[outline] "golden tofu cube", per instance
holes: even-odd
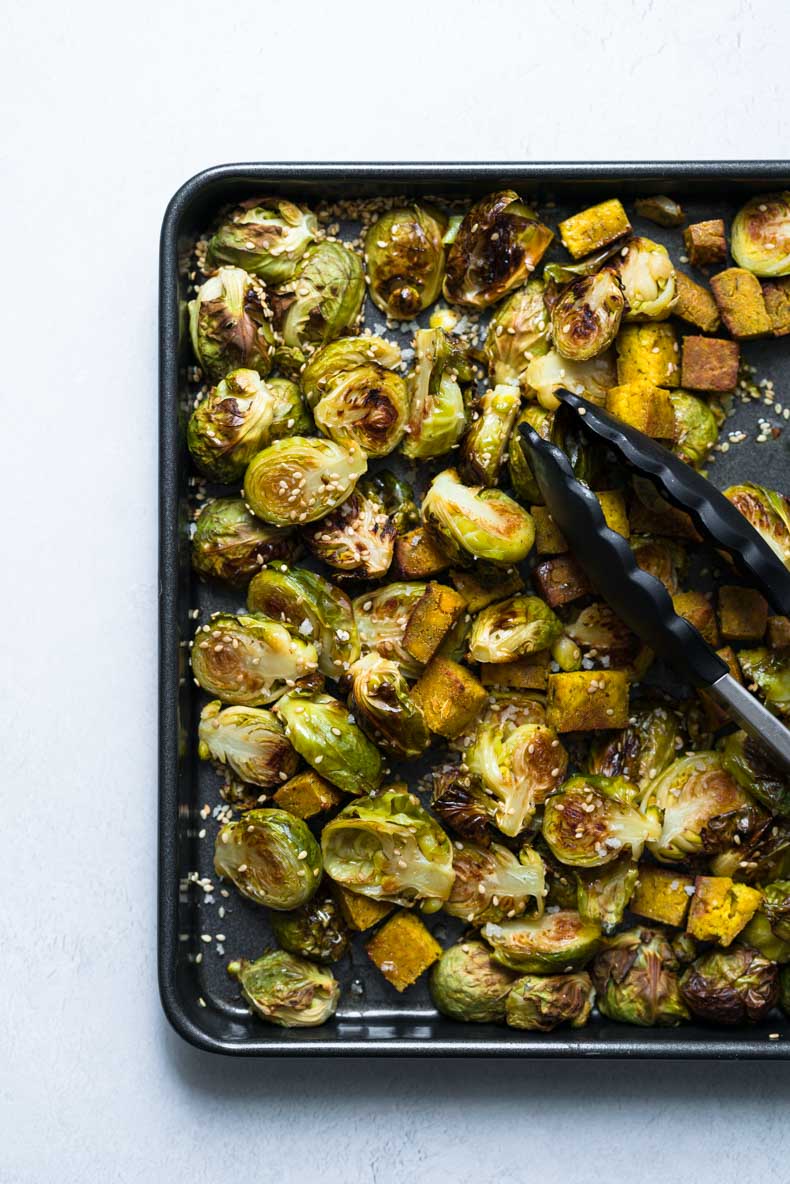
[[[556,555],[569,551],[567,542],[557,527],[546,506],[533,506],[530,511],[535,524],[535,550],[538,555]]]
[[[567,732],[619,728],[627,727],[629,716],[629,681],[625,672],[617,670],[581,671],[551,674],[548,678],[546,712],[547,724],[558,732]]]
[[[763,283],[763,295],[766,311],[771,323],[771,330],[774,336],[784,336],[790,334],[790,275]]]
[[[711,288],[725,326],[732,336],[739,340],[748,340],[764,336],[772,332],[772,324],[765,305],[762,288],[757,277],[745,269],[734,267],[720,272],[711,278]]]
[[[790,647],[790,617],[779,615],[769,616],[767,623],[768,643],[771,649],[781,649]]]
[[[692,900],[687,923],[687,932],[698,940],[715,942],[724,947],[728,947],[751,919],[761,904],[762,892],[745,884],[735,883],[728,877],[698,876],[695,881],[695,893]]]
[[[683,233],[684,243],[689,260],[693,266],[703,266],[724,262],[726,258],[726,242],[724,222],[720,219],[714,219],[693,224],[687,227]]]
[[[307,819],[335,808],[340,805],[344,797],[340,790],[326,781],[311,769],[296,775],[283,784],[273,795],[273,800],[278,807],[303,819]]]
[[[676,331],[669,321],[643,324],[629,324],[622,327],[616,339],[618,384],[626,384],[637,381],[644,381],[660,387],[678,387],[680,379],[680,354]]]
[[[595,495],[600,504],[607,526],[614,531],[626,538],[630,538],[630,526],[623,494],[618,490],[597,491]]]
[[[723,586],[719,588],[718,600],[720,631],[724,640],[734,642],[760,642],[764,638],[768,622],[768,604],[760,592],[752,588],[732,586]]]
[[[650,864],[640,864],[638,868],[638,881],[628,906],[631,911],[640,916],[657,922],[680,927],[684,924],[694,890],[694,878],[669,869],[660,868]]]
[[[415,982],[442,955],[442,948],[418,917],[412,913],[400,911],[383,925],[366,945],[366,952],[385,978],[400,992]]]
[[[612,414],[634,428],[653,438],[670,440],[674,439],[676,429],[674,408],[668,391],[645,380],[636,380],[612,388],[607,392],[606,409]]]
[[[394,562],[397,571],[402,578],[418,580],[428,578],[445,570],[450,566],[450,559],[437,539],[421,526],[395,539]]]
[[[451,740],[461,734],[477,717],[489,698],[485,689],[469,670],[450,659],[436,656],[428,665],[412,689],[412,697],[423,712],[428,726],[431,731]]]
[[[558,227],[563,244],[574,259],[579,259],[613,242],[631,231],[631,225],[620,199],[610,199],[580,212],[561,222]]]
[[[551,656],[549,650],[544,650],[513,661],[504,663],[482,663],[479,668],[480,680],[485,687],[495,688],[534,690],[542,691],[547,687]]]
[[[697,591],[683,591],[675,594],[672,599],[675,612],[686,620],[697,629],[707,643],[714,648],[718,648],[720,641],[717,620],[711,601],[706,595]]]
[[[495,601],[514,595],[524,590],[525,584],[519,572],[514,568],[509,571],[499,570],[490,575],[482,576],[478,573],[474,574],[461,570],[454,570],[449,573],[451,581],[463,599],[468,612],[475,614]]]
[[[734,389],[737,383],[740,357],[740,348],[738,343],[724,339],[695,336],[687,336],[683,340],[681,375],[681,385],[686,389],[716,392],[728,392]]]
[[[372,899],[353,892],[339,884],[331,882],[331,891],[343,918],[349,928],[357,932],[361,932],[370,928],[392,912],[394,905],[389,902]]]
[[[721,324],[718,307],[712,294],[708,289],[694,281],[682,272],[676,271],[676,303],[673,310],[675,315],[705,333],[715,333]]]
[[[466,607],[463,597],[453,589],[437,583],[430,583],[410,614],[403,636],[404,648],[420,663],[427,663],[434,655],[448,633],[456,623]]]
[[[575,559],[568,553],[544,560],[533,569],[532,578],[540,596],[553,608],[563,605],[588,594],[592,590],[586,575]]]

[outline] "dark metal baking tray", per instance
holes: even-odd
[[[478,195],[494,188],[511,187],[551,208],[551,220],[605,197],[667,193],[681,199],[692,221],[716,215],[729,219],[739,204],[754,193],[790,187],[790,161],[724,162],[537,164],[243,164],[214,167],[188,180],[170,201],[163,221],[160,261],[160,659],[159,976],[161,999],[168,1019],[184,1038],[202,1050],[243,1056],[428,1056],[698,1058],[790,1058],[790,1022],[774,1014],[762,1025],[730,1031],[693,1025],[670,1030],[634,1028],[597,1018],[585,1029],[548,1034],[520,1033],[493,1025],[460,1024],[436,1015],[423,980],[396,998],[360,949],[336,971],[344,988],[342,1005],[333,1021],[318,1029],[287,1030],[267,1026],[249,1014],[224,968],[230,955],[256,956],[268,942],[262,911],[234,894],[223,898],[211,867],[215,821],[201,818],[201,807],[218,803],[216,776],[196,759],[194,736],[199,697],[190,677],[187,645],[196,625],[188,614],[240,603],[201,586],[192,577],[189,559],[188,465],[184,431],[192,397],[186,375],[190,360],[185,318],[189,259],[195,240],[223,204],[272,190],[309,201],[400,194]],[[710,474],[718,486],[751,479],[781,487],[790,475],[784,439],[766,446],[741,446],[718,456]],[[753,343],[744,350],[759,375],[790,387],[790,355],[781,341]],[[730,425],[752,427],[763,408],[739,407]],[[668,232],[645,223],[645,234],[669,242]]]

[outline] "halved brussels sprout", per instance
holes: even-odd
[[[731,486],[724,490],[724,494],[757,531],[787,567],[790,568],[790,497],[750,482]]]
[[[272,951],[251,963],[243,959],[231,962],[228,967],[228,972],[238,978],[243,995],[258,1015],[266,1021],[285,1027],[310,1027],[322,1024],[334,1014],[340,997],[340,988],[330,971],[285,951]]]
[[[486,791],[480,778],[463,771],[458,766],[442,770],[434,770],[431,808],[443,823],[463,837],[483,846],[489,845],[491,841],[491,825],[494,821],[495,803]]]
[[[468,381],[471,375],[465,353],[456,346],[441,329],[420,329],[414,334],[415,369],[408,377],[410,408],[402,450],[407,457],[423,459],[441,455],[452,449],[458,442],[466,429],[467,419],[464,399],[459,380]]]
[[[573,974],[541,976],[528,975],[521,978],[513,985],[506,1001],[506,1019],[509,1026],[532,1031],[550,1032],[562,1023],[568,1023],[575,1028],[584,1026],[588,1022],[594,999],[594,988],[588,973],[581,971]]]
[[[365,236],[365,254],[371,298],[376,306],[393,319],[411,319],[434,302],[440,294],[444,273],[445,250],[443,240],[447,227],[447,217],[439,210],[425,203],[414,202],[408,206],[387,211],[371,224]]]
[[[270,295],[276,326],[286,347],[303,355],[312,347],[322,345],[346,333],[356,322],[364,300],[365,286],[362,263],[359,256],[340,242],[324,240],[309,247],[299,262],[291,279]]]
[[[191,653],[193,675],[200,686],[226,703],[244,706],[261,706],[273,701],[299,680],[318,668],[318,655],[313,644],[292,636],[283,624],[255,615],[215,614],[210,624],[200,627],[195,637]]]
[[[628,727],[618,731],[601,734],[593,740],[589,758],[589,772],[608,777],[623,777],[643,790],[675,761],[681,737],[679,721],[676,713],[664,705],[649,705],[633,707]]]
[[[304,530],[303,537],[310,550],[322,561],[349,576],[372,578],[383,576],[390,567],[394,553],[395,527],[378,496],[372,496],[370,489],[357,486],[348,498],[333,512],[325,516],[313,526]]]
[[[290,278],[308,246],[318,238],[318,224],[313,212],[282,198],[267,197],[250,199],[233,210],[211,238],[208,247],[209,265],[228,264],[243,268],[271,284],[278,284]]]
[[[318,653],[318,669],[329,678],[340,679],[360,654],[360,645],[351,603],[345,593],[317,574],[302,568],[290,570],[286,564],[276,564],[260,570],[250,583],[247,600],[249,611],[283,623],[294,635],[315,645]]]
[[[296,751],[323,777],[343,791],[354,794],[363,794],[379,788],[382,774],[382,763],[379,751],[367,738],[341,703],[330,695],[318,692],[306,694],[291,692],[278,701],[276,711],[286,725],[286,733]]]
[[[710,950],[691,964],[681,977],[680,988],[684,1002],[696,1017],[720,1024],[740,1024],[764,1019],[777,1002],[779,994],[779,978],[777,966],[754,949],[741,945],[725,950]]]
[[[783,651],[772,651],[764,647],[739,650],[738,657],[747,685],[754,687],[769,709],[775,714],[785,718],[790,717],[790,657]]]
[[[650,840],[650,850],[658,860],[667,862],[680,861],[702,850],[702,832],[706,825],[717,816],[748,807],[750,799],[724,767],[719,753],[702,751],[675,760],[650,786],[656,805],[664,817],[659,835]]]
[[[542,439],[550,439],[554,416],[554,412],[547,410],[538,403],[530,403],[524,408],[515,425],[508,457],[509,476],[515,493],[521,501],[537,505],[543,505],[543,498],[530,467],[525,450],[520,443],[519,426],[524,423],[530,424]]]
[[[279,809],[254,809],[246,812],[241,820],[227,823],[218,832],[215,845],[214,864],[216,873],[231,880],[240,893],[254,902],[275,910],[290,910],[305,904],[314,894],[321,879],[322,869],[321,849],[303,819]]]
[[[489,1023],[504,1020],[506,999],[516,975],[493,962],[490,951],[481,941],[464,941],[445,950],[431,971],[429,986],[431,997],[438,1010],[449,1018],[465,1022]]]
[[[266,384],[273,397],[274,402],[272,422],[268,432],[268,442],[291,436],[305,436],[314,431],[314,423],[302,397],[298,384],[287,378],[278,376],[267,378]]]
[[[471,745],[465,752],[465,762],[469,772],[479,777],[494,801],[494,814],[496,824],[503,834],[513,837],[521,833],[548,795],[561,784],[567,769],[567,754],[552,729],[539,723],[488,725],[483,723],[476,732]]]
[[[573,619],[566,623],[565,632],[588,659],[601,660],[613,668],[628,668],[637,663],[645,648],[638,637],[632,633],[608,605],[603,602],[593,602],[580,610]]]
[[[676,273],[666,248],[662,245],[644,237],[634,237],[628,241],[615,258],[614,265],[625,295],[627,310],[622,317],[625,322],[668,319],[676,302]]]
[[[455,469],[447,469],[434,478],[422,503],[423,520],[436,532],[455,559],[460,562],[468,562],[470,557],[509,566],[525,559],[534,544],[535,527],[531,515],[516,502],[498,489],[485,489],[463,485]]]
[[[579,913],[584,919],[598,924],[606,935],[612,934],[621,922],[638,880],[638,869],[629,852],[625,852],[606,867],[574,871],[577,887],[577,905]]]
[[[361,727],[387,754],[397,759],[413,759],[421,755],[430,744],[430,734],[422,710],[411,697],[408,686],[398,664],[374,652],[356,661],[351,669],[353,708]]]
[[[364,797],[354,801],[324,827],[322,841],[326,872],[332,879],[357,893],[375,899],[387,900],[407,907],[419,902],[424,911],[435,911],[450,895],[454,877],[452,865],[452,844],[433,818],[423,808],[415,795],[392,789],[373,797]]]
[[[718,439],[719,422],[710,405],[704,398],[682,390],[673,390],[668,393],[674,409],[676,437],[673,449],[680,458],[693,467],[698,468],[706,462]]]
[[[479,613],[473,623],[469,640],[469,656],[473,662],[498,663],[508,662],[525,655],[547,649],[563,634],[563,624],[545,602],[537,596],[517,595],[488,606]]]
[[[740,940],[746,945],[758,950],[765,958],[777,963],[790,963],[790,880],[778,880],[763,887],[763,899],[760,909],[754,915],[740,935]]]
[[[594,358],[610,347],[615,340],[626,305],[622,289],[615,268],[605,267],[593,275],[575,280],[565,288],[552,309],[552,336],[556,349],[564,358],[579,362]]]
[[[336,381],[349,372],[370,367],[394,370],[400,366],[402,359],[399,346],[379,336],[366,333],[356,336],[346,336],[330,342],[315,352],[305,367],[300,377],[300,384],[310,408],[314,409]]]
[[[671,944],[660,931],[646,928],[637,928],[619,934],[609,940],[606,948],[595,956],[590,972],[596,991],[596,1000],[599,1010],[610,1019],[640,1026],[675,1026],[690,1017],[680,993],[677,974],[679,965]]]
[[[405,380],[391,369],[374,364],[352,366],[337,372],[320,387],[319,397],[314,406],[315,422],[320,429],[338,443],[345,445],[357,444],[369,456],[384,456],[392,451],[402,439],[409,414],[409,396]]]
[[[651,195],[644,198],[637,199],[634,204],[637,214],[660,226],[668,228],[680,227],[684,223],[686,216],[681,206],[671,198],[665,195]]]
[[[534,279],[513,293],[495,312],[490,320],[484,348],[491,378],[494,383],[521,387],[525,385],[527,368],[532,359],[548,353],[551,333],[550,318],[544,297],[545,285],[542,280]]]
[[[274,349],[274,336],[268,320],[262,289],[245,271],[237,268],[220,268],[216,274],[204,282],[188,306],[191,338],[196,358],[207,377],[216,383],[234,370],[248,367],[265,377],[271,369]]]
[[[458,228],[448,254],[443,289],[445,297],[449,302],[475,308],[486,308],[528,279],[546,251],[554,236],[551,230],[541,223],[533,211],[522,202],[513,190],[505,190],[488,195],[471,207]]]
[[[252,515],[241,498],[218,498],[206,502],[198,517],[192,543],[192,567],[202,578],[216,578],[234,587],[244,587],[263,564],[277,559],[291,561],[296,555],[299,544],[291,532],[264,524]]]
[[[204,760],[211,760],[227,766],[245,782],[265,788],[279,785],[295,773],[298,765],[298,757],[287,738],[277,717],[270,711],[260,708],[233,706],[223,709],[219,700],[214,700],[203,708],[198,729],[198,756]]]
[[[460,472],[465,480],[490,488],[496,485],[512,429],[520,410],[520,396],[517,390],[503,386],[499,386],[483,395],[472,408],[472,421],[464,439],[461,451]]]
[[[732,254],[738,265],[761,277],[776,277],[790,274],[790,192],[785,192],[758,196],[749,200],[737,213],[732,225],[731,242]]]
[[[573,361],[563,357],[557,350],[553,349],[544,355],[533,359],[527,368],[526,377],[527,386],[533,391],[541,405],[548,410],[556,410],[560,403],[553,392],[561,388],[583,396],[593,402],[603,405],[608,390],[616,384],[616,365],[613,352],[608,351],[586,361]]]
[[[258,517],[274,525],[284,526],[314,521],[324,516],[346,500],[361,475],[366,471],[367,463],[363,451],[357,446],[343,447],[330,440],[304,437],[290,437],[276,441],[255,455],[245,472],[243,495],[252,512]]]
[[[443,906],[444,911],[475,925],[490,921],[500,921],[524,914],[529,900],[534,900],[542,912],[545,889],[545,877],[543,863],[537,852],[526,848],[527,859],[521,860],[505,847],[495,842],[484,848],[474,843],[456,841],[454,845],[453,858],[454,881],[451,893]]]
[[[741,787],[774,813],[790,817],[790,777],[774,765],[765,749],[755,740],[742,731],[737,731],[726,738],[721,755],[722,766]]]
[[[272,933],[281,947],[288,952],[322,963],[338,962],[347,953],[350,943],[348,930],[331,895],[327,892],[321,891],[298,909],[272,913],[270,919]]]
[[[680,588],[680,579],[687,567],[688,555],[682,545],[675,540],[655,538],[649,535],[639,535],[631,534],[630,542],[637,564],[649,573],[655,576],[673,596]]]
[[[601,931],[597,925],[585,920],[574,910],[560,909],[535,918],[522,918],[501,922],[487,922],[482,929],[482,935],[493,948],[493,958],[496,963],[525,974],[547,974],[578,970],[589,961],[601,946]]]
[[[573,263],[569,263],[565,261],[548,263],[544,266],[543,274],[547,287],[547,303],[552,296],[556,297],[557,286],[568,284],[581,277],[587,277],[594,274],[618,252],[622,250],[623,242],[622,236],[613,241],[598,250]]]
[[[421,522],[420,513],[414,498],[414,492],[409,484],[388,470],[379,470],[375,473],[367,475],[361,479],[358,488],[370,499],[377,500],[382,504],[384,511],[388,514],[397,535],[405,533],[419,526]]]
[[[751,827],[745,840],[716,855],[711,861],[712,875],[728,876],[738,881],[753,884],[760,884],[790,877],[790,822],[782,819],[765,818],[753,827],[753,813],[746,818]]]
[[[594,775],[579,775],[570,778],[545,804],[542,828],[543,837],[557,859],[571,866],[581,868],[596,868],[615,861],[627,848],[634,859],[638,860],[646,842],[656,842],[661,832],[660,821],[652,807],[642,812],[633,805],[640,791],[621,778],[611,778]]]
[[[383,657],[396,662],[407,677],[417,678],[423,666],[408,653],[403,644],[403,637],[408,620],[417,602],[424,594],[426,585],[418,582],[398,582],[380,586],[354,599],[352,605],[363,653],[375,651]]]
[[[229,484],[241,479],[249,462],[266,441],[273,416],[274,400],[269,389],[254,370],[241,369],[232,372],[207,394],[190,416],[187,431],[187,443],[191,456],[199,470],[213,481]]]

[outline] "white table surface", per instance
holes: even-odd
[[[32,0],[5,8],[0,36],[3,394],[0,666],[4,817],[0,1032],[0,1181],[17,1182],[237,1181],[491,1181],[498,1178],[553,1184],[625,1179],[645,1184],[681,1175],[700,1184],[788,1179],[790,1068],[778,1065],[443,1063],[232,1063],[197,1053],[170,1032],[159,1009],[155,980],[156,626],[156,359],[157,235],[166,200],[187,176],[210,164],[233,160],[754,158],[788,156],[787,54],[790,8],[775,1],[486,3],[218,4],[139,0],[134,6]]]

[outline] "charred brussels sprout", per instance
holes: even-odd
[[[772,763],[764,748],[744,732],[738,731],[727,737],[721,754],[722,766],[741,787],[774,813],[790,818],[790,779]]]
[[[363,268],[359,256],[339,242],[323,241],[309,247],[299,262],[292,279],[270,295],[276,325],[286,348],[303,355],[312,347],[320,346],[346,333],[355,323],[363,303],[365,290]]]
[[[552,336],[557,350],[563,357],[573,361],[586,361],[599,355],[611,346],[618,332],[625,306],[624,294],[614,268],[606,267],[594,275],[577,279],[564,290],[552,310]]]
[[[568,1023],[575,1028],[584,1026],[588,1022],[594,999],[594,989],[589,975],[583,971],[574,974],[541,976],[529,975],[520,978],[512,987],[506,1001],[506,1020],[509,1026],[532,1031],[550,1032],[563,1023]]]
[[[464,485],[453,468],[439,474],[433,481],[423,501],[422,512],[426,522],[439,536],[456,560],[482,559],[498,565],[511,565],[524,560],[533,546],[535,529],[532,516],[516,502],[498,489],[484,489]]]
[[[465,761],[469,771],[479,778],[492,799],[495,822],[503,834],[512,837],[519,835],[531,820],[537,808],[562,781],[567,768],[567,755],[552,729],[541,723],[518,723],[514,721],[498,725],[482,722],[465,754]]]
[[[338,962],[346,953],[349,947],[349,932],[331,895],[322,891],[298,909],[282,912],[273,912],[270,921],[273,934],[279,945],[290,954],[298,955],[322,963]]]
[[[203,707],[198,730],[199,743],[198,752],[201,759],[215,761],[230,768],[242,781],[265,788],[277,786],[297,771],[298,757],[287,738],[277,717],[270,711],[258,708],[234,706],[222,709],[218,699]]]
[[[266,525],[252,515],[241,498],[219,498],[207,502],[200,513],[192,541],[192,566],[202,578],[216,578],[234,587],[244,587],[263,565],[277,559],[291,561],[297,552],[298,542],[289,531]]]
[[[698,958],[684,973],[680,981],[681,994],[687,1006],[696,1017],[721,1024],[738,1024],[757,1021],[764,1018],[776,1004],[779,994],[779,979],[777,965],[752,948],[740,945],[726,951],[712,950]]]
[[[469,640],[469,656],[474,662],[493,663],[509,662],[519,657],[549,648],[563,633],[563,624],[545,602],[536,596],[516,595],[506,600],[494,603],[481,611],[473,623]]]
[[[338,443],[346,445],[357,444],[369,456],[382,456],[392,451],[401,440],[409,412],[409,400],[405,380],[393,370],[400,362],[400,350],[379,338],[349,337],[330,343],[314,355],[305,370],[303,381],[318,427]]]
[[[222,268],[201,286],[195,297],[189,304],[190,334],[196,357],[208,379],[217,382],[237,368],[249,368],[264,376],[271,370],[274,347],[274,336],[268,320],[261,289],[244,270],[236,268]]]
[[[318,669],[330,678],[339,679],[359,656],[360,646],[351,603],[344,592],[316,573],[303,569],[289,569],[285,563],[263,568],[253,579],[248,590],[248,607],[250,611],[284,623],[296,637],[314,644],[318,653]]]
[[[297,752],[327,780],[346,793],[362,794],[378,788],[381,780],[382,764],[379,752],[358,727],[344,706],[331,696],[323,693],[306,694],[291,692],[278,701],[277,712],[286,725],[286,733]]]
[[[387,211],[371,225],[365,237],[365,253],[371,298],[377,307],[393,319],[411,319],[434,302],[440,293],[444,274],[445,250],[443,240],[447,227],[447,218],[442,212],[426,204],[415,202],[409,206]]]
[[[549,798],[545,806],[542,827],[543,837],[557,859],[571,866],[581,868],[596,868],[615,861],[627,848],[634,859],[638,859],[646,842],[656,840],[660,833],[660,823],[654,811],[640,812],[633,803],[639,791],[621,778],[611,778],[594,775],[579,775],[569,779],[558,793]]]
[[[235,370],[213,388],[191,414],[187,431],[187,443],[192,458],[201,472],[212,480],[228,484],[241,479],[249,462],[266,441],[273,416],[274,401],[270,391],[254,370]]]
[[[752,483],[731,486],[723,493],[759,533],[786,566],[790,568],[790,499],[780,493]]]
[[[680,993],[677,975],[678,961],[670,943],[660,931],[643,928],[637,928],[619,934],[610,940],[606,949],[598,953],[592,964],[591,975],[596,991],[596,999],[599,1010],[610,1019],[640,1026],[675,1026],[690,1017]]]
[[[536,918],[521,918],[500,923],[490,922],[483,926],[482,935],[493,948],[493,960],[499,964],[525,974],[548,974],[578,970],[588,962],[601,946],[601,932],[599,926],[584,920],[575,910],[561,909],[554,912],[547,912]]]
[[[243,959],[229,964],[228,972],[238,978],[242,993],[257,1014],[266,1021],[285,1027],[309,1027],[321,1025],[335,1013],[340,995],[340,987],[329,970],[285,951],[273,951],[250,963]]]
[[[488,488],[496,485],[512,429],[520,410],[520,397],[517,391],[501,386],[484,394],[472,409],[472,422],[464,439],[461,452],[460,471],[464,479]]]
[[[638,877],[638,870],[629,852],[625,852],[613,862],[601,868],[576,871],[577,895],[577,906],[580,914],[584,919],[598,924],[606,935],[611,934],[621,922],[626,908],[635,889]]]
[[[525,386],[527,367],[532,359],[543,355],[548,351],[551,332],[549,315],[544,298],[545,284],[536,278],[515,291],[495,312],[490,321],[484,347],[490,375],[494,385]]]
[[[315,408],[332,386],[347,373],[368,367],[395,370],[401,363],[401,353],[397,345],[379,336],[363,334],[358,336],[345,336],[331,342],[316,351],[304,368],[300,378],[300,384],[310,408]]]
[[[739,651],[738,659],[748,685],[754,686],[767,707],[775,714],[785,718],[790,717],[790,657],[784,652],[770,650],[764,647]]]
[[[366,471],[367,463],[360,447],[352,446],[347,449],[329,440],[304,437],[289,437],[275,442],[256,454],[248,466],[245,474],[243,495],[252,512],[261,519],[274,525],[283,526],[315,521],[332,511],[348,497],[360,476]]]
[[[515,492],[521,501],[541,506],[543,500],[526,456],[526,452],[520,443],[519,428],[521,424],[525,423],[532,427],[542,439],[550,439],[554,413],[535,403],[531,403],[522,412],[514,428],[514,437],[509,451],[508,460],[509,476]]]
[[[741,939],[746,945],[756,949],[768,959],[778,963],[790,963],[790,880],[778,880],[764,886],[762,903],[759,910],[752,918],[742,932]]]
[[[557,350],[553,349],[544,355],[534,358],[529,364],[526,375],[527,385],[544,408],[553,412],[560,404],[554,392],[560,388],[569,390],[599,404],[605,403],[607,391],[616,384],[616,371],[613,353],[607,352],[585,361],[572,361],[563,357]]]
[[[378,496],[371,493],[370,488],[359,485],[347,500],[313,526],[305,529],[303,537],[313,554],[327,564],[349,576],[364,578],[380,578],[388,569],[392,561],[395,537],[395,527]]]
[[[624,246],[614,262],[625,296],[627,310],[622,317],[624,321],[664,320],[670,315],[676,301],[676,273],[670,258],[664,246],[646,238],[634,237]]]
[[[352,603],[363,652],[375,651],[385,658],[395,661],[406,676],[417,678],[423,666],[408,653],[403,644],[404,632],[412,611],[425,592],[425,585],[417,582],[397,582],[381,586],[354,599]]]
[[[388,514],[397,535],[403,534],[419,526],[421,522],[420,512],[414,499],[414,493],[409,484],[387,470],[380,470],[374,474],[368,475],[360,481],[360,489],[371,499],[381,501],[384,511]]]
[[[462,220],[448,253],[443,291],[448,301],[474,308],[486,308],[528,279],[552,241],[553,234],[519,198],[513,190],[505,190],[487,196],[473,206]]]
[[[734,820],[736,828],[742,822],[746,823],[747,834],[738,845],[731,845],[711,860],[711,870],[714,875],[727,876],[741,882],[756,884],[790,877],[790,823],[782,819],[763,818],[754,825],[753,815],[746,811],[736,811],[722,817],[721,821],[728,824]],[[732,833],[739,833],[737,829]]]
[[[733,257],[738,265],[761,277],[776,277],[790,274],[790,192],[785,192],[760,196],[750,199],[737,213],[732,225],[731,248]]]
[[[611,668],[630,668],[650,653],[606,603],[593,602],[579,611],[576,616],[565,624],[565,633],[587,658],[607,662]]]
[[[216,614],[209,625],[201,626],[195,637],[191,657],[193,674],[199,685],[209,693],[219,697],[223,702],[243,706],[261,706],[275,700],[296,682],[317,669],[318,659],[315,647],[308,642],[292,637],[283,624],[255,615]]]
[[[455,876],[451,894],[443,906],[445,912],[475,925],[490,921],[500,921],[524,914],[529,900],[535,901],[542,912],[545,889],[545,878],[542,860],[536,852],[526,849],[523,862],[506,848],[496,843],[483,847],[467,842],[455,842],[453,853],[453,868]]]
[[[219,227],[208,244],[208,260],[211,265],[226,264],[243,268],[271,284],[278,284],[290,278],[308,246],[317,238],[318,224],[312,212],[282,198],[267,197],[249,200],[237,207]]]
[[[273,398],[273,416],[268,435],[268,442],[290,436],[309,435],[314,429],[313,420],[304,402],[298,385],[289,378],[279,377],[268,377],[266,384]]]
[[[657,807],[662,813],[663,819],[660,836],[649,845],[652,852],[661,861],[679,861],[703,849],[703,830],[717,816],[742,809],[750,805],[750,799],[724,767],[719,753],[703,751],[675,760],[650,786]]]
[[[321,851],[306,822],[280,809],[258,809],[247,811],[239,822],[226,823],[217,834],[214,863],[216,873],[231,880],[240,893],[254,902],[275,910],[290,910],[305,904],[314,894],[321,878],[322,868]]]
[[[675,416],[676,436],[674,450],[680,458],[693,467],[698,468],[704,464],[716,444],[719,426],[716,416],[708,403],[702,398],[682,390],[674,390],[669,392]]]
[[[322,844],[327,874],[338,883],[354,892],[374,899],[387,900],[407,907],[419,902],[425,911],[435,911],[450,895],[454,877],[452,865],[452,844],[438,825],[422,807],[416,796],[392,789],[373,797],[363,797],[353,802],[324,827]]]
[[[464,772],[459,768],[452,768],[444,771],[434,771],[431,808],[441,821],[458,834],[481,845],[488,845],[491,840],[491,824],[494,818],[495,803],[486,791],[480,778]]]
[[[459,381],[468,381],[472,375],[466,355],[456,347],[441,329],[421,329],[415,333],[415,368],[408,378],[410,407],[405,439],[402,448],[405,455],[413,459],[423,459],[443,455],[457,444],[466,429],[467,420],[464,397]]]
[[[408,686],[397,663],[373,652],[356,661],[351,669],[353,708],[361,727],[387,754],[397,759],[413,759],[421,755],[430,744],[430,734],[422,711],[411,697]]]
[[[431,998],[439,1011],[450,1018],[461,1021],[487,1023],[501,1021],[505,1016],[506,998],[516,975],[493,962],[489,948],[479,941],[467,941],[446,949],[432,970],[429,982]]]
[[[628,727],[619,731],[604,734],[593,741],[589,761],[589,772],[610,777],[622,777],[644,789],[675,760],[680,737],[679,721],[676,713],[661,704],[633,708]]]

